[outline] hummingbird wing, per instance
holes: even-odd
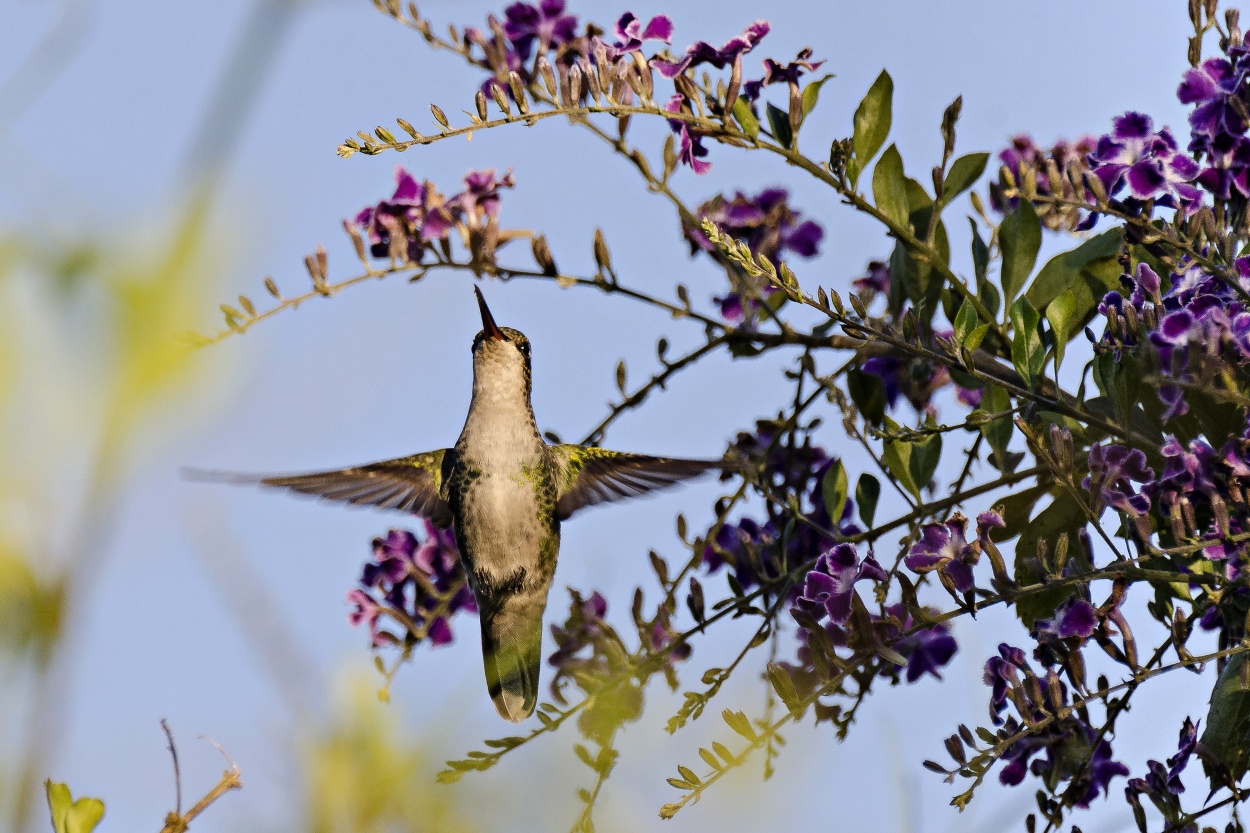
[[[454,452],[445,449],[344,469],[304,474],[267,477],[236,476],[228,475],[223,479],[286,489],[331,500],[406,512],[426,517],[438,527],[448,527],[452,522],[452,515],[448,504],[442,494],[445,467]]]
[[[653,490],[669,487],[681,481],[724,466],[724,461],[659,457],[612,451],[599,448],[568,444],[548,446],[556,466],[556,480],[558,489],[556,512],[559,519],[564,520],[581,508],[615,500],[641,495]]]

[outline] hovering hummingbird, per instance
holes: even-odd
[[[473,389],[465,425],[454,447],[346,469],[309,474],[259,478],[248,481],[339,501],[398,510],[426,517],[438,527],[453,526],[465,572],[480,612],[483,657],[488,691],[500,716],[517,723],[532,714],[537,701],[541,659],[542,620],[557,561],[561,523],[584,507],[646,493],[723,466],[723,461],[654,457],[570,444],[548,445],[539,432],[531,404],[531,345],[519,330],[497,326],[479,289],[475,288],[483,326],[473,342]]]

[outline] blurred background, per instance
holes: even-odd
[[[691,259],[672,213],[592,137],[551,120],[381,157],[335,158],[341,140],[400,116],[430,131],[429,102],[454,115],[468,108],[483,73],[436,52],[362,0],[220,0],[214,4],[121,0],[10,0],[0,5],[0,740],[0,830],[46,831],[41,781],[48,776],[108,803],[102,830],[157,830],[175,803],[172,771],[159,721],[168,718],[181,754],[185,807],[217,781],[225,762],[200,736],[212,737],[240,765],[244,784],[193,824],[197,831],[553,830],[569,826],[592,775],[574,759],[571,732],[540,740],[450,787],[432,781],[443,760],[509,733],[485,696],[475,624],[464,622],[452,647],[419,650],[380,704],[366,634],[347,625],[345,598],[375,537],[406,518],[181,480],[180,466],[263,472],[317,470],[447,446],[457,437],[469,399],[469,346],[479,324],[466,275],[368,283],[283,314],[219,345],[189,352],[177,336],[219,327],[218,304],[244,291],[260,303],[266,274],[290,295],[306,288],[302,257],[324,242],[333,280],[356,273],[340,220],[390,194],[397,162],[452,194],[469,168],[513,168],[518,187],[503,194],[502,225],[544,232],[563,270],[591,274],[593,229],[603,227],[621,280],[667,297],[681,280],[701,305],[726,289],[713,264]],[[940,153],[939,115],[956,94],[965,95],[959,149],[998,151],[1019,131],[1043,143],[1107,130],[1111,116],[1137,108],[1183,131],[1184,114],[1173,93],[1185,65],[1185,4],[1150,0],[1020,2],[892,0],[767,3],[673,1],[634,7],[571,1],[569,11],[609,27],[623,10],[673,17],[675,51],[700,38],[719,44],[759,16],[774,28],[747,64],[812,45],[831,73],[802,144],[818,160],[832,137],[849,135],[852,110],[883,66],[896,80],[894,135],[907,162],[928,167]],[[663,830],[743,829],[995,830],[1029,811],[1031,792],[988,786],[962,817],[946,804],[955,790],[919,767],[959,722],[986,722],[981,663],[1019,625],[990,616],[956,630],[962,648],[945,676],[874,696],[846,744],[824,729],[793,728],[776,777],[761,784],[761,763],[744,768]],[[579,438],[606,414],[620,357],[643,379],[661,335],[680,348],[700,340],[699,327],[588,289],[515,283],[484,286],[498,322],[524,330],[534,343],[534,403],[541,428]],[[707,360],[611,428],[604,444],[624,450],[705,457],[782,404],[784,356],[752,361]],[[673,493],[590,512],[567,525],[549,618],[564,618],[567,586],[606,594],[610,620],[628,622],[629,592],[648,577],[647,550],[679,554],[672,518],[682,511],[702,530],[719,484],[702,482]],[[879,231],[774,159],[713,147],[711,175],[676,174],[678,191],[694,205],[721,191],[787,185],[793,205],[825,226],[822,254],[799,277],[841,290],[889,247]],[[661,830],[657,807],[675,796],[662,779],[727,729],[709,717],[670,737],[661,728],[681,698],[652,686],[646,717],[621,735],[622,761],[595,814],[600,830]],[[1116,755],[1134,763],[1171,754],[1181,716],[1202,714],[1211,679],[1187,675],[1143,692]],[[462,0],[420,5],[437,24],[479,25],[502,5]],[[745,631],[696,644],[688,681],[737,652]],[[762,709],[763,684],[743,672],[714,708]],[[1104,831],[1132,827],[1120,801],[1096,805],[1088,825]],[[634,124],[635,137],[658,152],[664,125]],[[951,220],[954,249],[966,253],[967,230]],[[836,419],[820,439],[839,451]],[[523,247],[502,260],[530,263]]]

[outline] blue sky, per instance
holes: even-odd
[[[183,464],[251,471],[308,471],[450,445],[469,401],[469,350],[478,315],[464,276],[436,275],[417,285],[382,281],[300,308],[212,349],[213,379],[193,408],[170,414],[136,453],[100,585],[78,611],[68,743],[50,774],[110,803],[104,830],[153,829],[170,806],[169,770],[157,721],[166,716],[181,737],[188,793],[216,778],[221,762],[192,738],[210,734],[241,764],[247,786],[197,823],[197,831],[285,828],[297,803],[284,676],[318,712],[342,667],[369,670],[364,636],[346,625],[343,599],[374,536],[404,519],[265,494],[183,483],[177,473]],[[502,223],[546,233],[562,269],[590,272],[593,229],[604,228],[621,279],[663,293],[684,281],[698,303],[723,290],[715,271],[689,257],[668,208],[649,196],[624,163],[555,119],[393,155],[338,160],[333,150],[346,136],[401,117],[427,128],[431,101],[451,114],[467,108],[481,76],[374,11],[368,0],[298,3],[219,182],[221,300],[245,291],[259,299],[265,274],[292,291],[303,284],[302,256],[322,241],[330,250],[332,274],[345,275],[353,259],[338,222],[389,191],[397,162],[452,192],[467,168],[513,167],[518,187],[504,196]],[[1180,129],[1185,115],[1173,94],[1185,64],[1184,4],[1152,0],[1028,3],[1006,0],[759,3],[725,2],[632,6],[641,17],[667,12],[676,23],[675,47],[700,38],[719,43],[759,16],[773,23],[761,54],[782,57],[810,43],[832,73],[802,147],[818,159],[832,137],[847,135],[855,104],[884,66],[895,78],[894,138],[910,165],[923,172],[941,151],[937,125],[944,106],[963,93],[960,150],[998,150],[1013,133],[1030,132],[1041,142],[1105,130],[1112,116],[1136,108]],[[210,96],[252,4],[228,0],[207,4],[104,0],[81,7],[82,22],[15,120],[0,111],[0,219],[51,246],[81,234],[118,235],[161,221],[186,194],[189,156]],[[830,731],[794,733],[775,782],[759,789],[756,768],[662,828],[695,831],[724,819],[751,830],[838,823],[864,830],[991,829],[997,812],[1025,813],[1031,791],[989,790],[965,817],[944,806],[952,789],[918,767],[959,721],[985,721],[979,665],[1013,623],[990,621],[988,631],[965,629],[947,682],[879,692],[847,743],[838,746]],[[604,415],[619,357],[638,379],[654,365],[654,341],[664,334],[678,347],[698,341],[698,327],[594,292],[518,284],[484,286],[498,322],[524,330],[534,343],[535,405],[540,427],[577,438]],[[729,437],[772,411],[784,392],[777,361],[716,360],[685,375],[650,405],[616,423],[605,444],[622,449],[693,456],[717,455]],[[567,525],[552,612],[563,609],[562,586],[603,589],[615,614],[624,617],[650,548],[677,554],[673,515],[700,517],[719,490],[708,481],[646,500],[590,512]],[[841,290],[888,247],[881,234],[822,188],[772,160],[714,147],[710,176],[677,175],[679,192],[696,203],[720,191],[786,184],[796,205],[826,227],[822,256],[799,275]],[[507,733],[484,695],[475,635],[446,650],[422,653],[396,680],[393,707],[416,732],[428,732],[432,758],[457,756],[483,738]],[[624,733],[622,768],[604,805],[602,829],[661,829],[654,809],[672,796],[662,777],[724,731],[710,719],[671,739],[658,726],[677,703],[657,693],[651,717]],[[550,794],[545,821],[509,829],[543,829],[573,816],[569,738],[557,738],[455,788],[488,827],[501,825],[501,812],[475,796],[498,795],[522,809],[525,795]],[[53,24],[60,6],[27,1],[0,9],[0,80],[9,77]],[[475,1],[421,4],[436,22],[479,25],[495,6]],[[1167,730],[1124,743],[1128,756],[1168,755],[1181,715],[1168,708]],[[1187,691],[1197,711],[1206,696],[1187,679],[1143,702],[1135,718]],[[758,683],[744,677],[723,702],[752,712],[763,702]],[[729,641],[697,646],[692,666],[702,670],[736,649]],[[609,25],[624,7],[573,2],[570,11]],[[247,622],[290,639],[265,653],[245,631]],[[954,247],[965,251],[965,232],[952,221]],[[821,439],[838,447],[832,420]]]

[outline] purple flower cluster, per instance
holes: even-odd
[[[1219,200],[1235,199],[1244,200],[1250,193],[1250,141],[1246,136],[1247,124],[1245,116],[1248,93],[1246,80],[1250,65],[1250,57],[1244,47],[1232,47],[1229,58],[1221,57],[1212,58],[1186,71],[1177,91],[1178,98],[1183,104],[1194,105],[1189,117],[1191,132],[1190,150],[1206,162],[1196,180]]]
[[[740,93],[752,106],[769,84],[788,85],[792,123],[801,117],[799,77],[818,68],[823,62],[811,61],[811,49],[801,50],[793,61],[764,60],[761,78],[743,82],[743,59],[771,30],[767,21],[757,20],[719,47],[697,40],[676,58],[665,49],[649,57],[642,52],[648,42],[671,44],[674,30],[671,19],[660,14],[645,22],[631,11],[621,15],[613,27],[614,42],[601,39],[602,30],[589,25],[579,31],[578,17],[567,13],[564,0],[543,0],[537,5],[517,2],[506,8],[503,21],[490,14],[486,31],[475,27],[464,28],[464,46],[471,61],[492,73],[482,91],[512,97],[511,77],[514,73],[527,87],[539,76],[550,72],[563,101],[596,99],[607,93],[618,103],[630,105],[638,88],[645,98],[656,100],[652,70],[673,83],[674,91],[663,106],[666,111],[684,117],[668,119],[671,129],[678,137],[678,159],[700,175],[710,170],[703,133],[688,119],[705,111],[694,72],[701,67],[730,71],[724,101],[709,102],[716,114],[731,110]]]
[[[1159,396],[1166,406],[1164,420],[1187,414],[1189,407],[1184,391],[1200,383],[1218,383],[1221,370],[1250,362],[1250,312],[1242,297],[1250,288],[1250,257],[1236,258],[1231,275],[1215,277],[1202,266],[1185,259],[1170,276],[1170,287],[1161,295],[1161,279],[1147,263],[1138,264],[1134,278],[1124,280],[1132,289],[1127,299],[1122,292],[1107,293],[1098,308],[1108,323],[1102,341],[1118,349],[1139,345],[1143,330],[1156,351],[1160,374],[1177,380],[1177,384],[1160,384]]]
[[[365,232],[371,256],[391,259],[401,263],[421,263],[426,251],[440,241],[447,241],[453,229],[460,229],[465,240],[471,242],[475,257],[489,259],[500,242],[498,219],[500,189],[514,187],[511,171],[499,178],[493,169],[469,172],[464,179],[464,190],[449,198],[442,195],[430,181],[420,182],[402,167],[396,167],[396,187],[392,197],[360,210],[353,222]]]
[[[941,679],[940,671],[956,653],[958,647],[947,626],[941,624],[918,629],[911,615],[902,605],[886,606],[883,615],[868,613],[860,600],[857,605],[856,583],[864,579],[881,582],[889,580],[886,573],[871,554],[861,561],[853,544],[837,544],[820,556],[815,565],[806,575],[798,597],[793,602],[791,614],[800,624],[799,671],[810,675],[815,669],[810,629],[819,627],[833,648],[844,647],[854,643],[884,645],[906,659],[905,675],[907,682],[914,682],[927,673]],[[883,663],[880,672],[896,680],[898,671],[892,663]],[[856,607],[861,608],[862,619],[851,622]],[[858,624],[866,633],[853,633]]]
[[[1013,211],[1018,203],[1022,184],[1028,179],[1039,196],[1061,198],[1070,203],[1083,203],[1087,201],[1087,192],[1082,184],[1078,193],[1077,183],[1083,183],[1084,174],[1090,168],[1086,157],[1095,149],[1097,140],[1091,136],[1083,136],[1071,142],[1059,140],[1049,149],[1040,148],[1030,136],[1022,134],[1012,138],[1010,147],[1000,152],[999,158],[1008,175],[1000,175],[999,181],[990,185],[990,201],[993,208],[1003,214]],[[1036,206],[1040,221],[1049,229],[1075,231],[1080,221],[1081,209],[1074,205],[1063,205],[1044,201]]]
[[[795,526],[785,537],[780,532],[786,526],[784,518],[771,515],[762,522],[745,516],[736,523],[724,523],[707,541],[702,560],[709,574],[717,572],[722,566],[729,565],[739,586],[748,589],[779,577],[795,565],[812,561],[836,543],[808,525]],[[754,433],[739,433],[732,454],[744,461],[745,466],[759,471],[762,482],[777,494],[799,495],[804,513],[814,526],[834,531],[835,525],[829,517],[823,498],[822,483],[824,475],[833,461],[822,448],[807,441],[793,447],[776,439],[782,436],[780,425],[760,420]],[[862,532],[853,520],[854,502],[848,499],[835,531],[842,537]]]
[[[998,777],[1002,784],[1012,786],[1020,784],[1029,772],[1054,786],[1067,781],[1076,806],[1087,808],[1100,791],[1107,795],[1112,777],[1129,775],[1129,768],[1113,759],[1111,744],[1075,712],[1051,721],[1043,728],[1031,733],[1012,744],[1002,758],[1005,764]],[[991,688],[990,714],[993,722],[1003,727],[999,736],[1010,736],[1029,724],[1052,717],[1068,705],[1068,688],[1053,668],[1040,675],[1035,672],[1022,651],[1004,643],[999,646],[999,655],[987,660],[983,679]],[[1018,715],[1002,716],[1012,706]]]
[[[347,601],[355,607],[348,615],[352,625],[366,624],[369,628],[374,646],[411,645],[425,640],[436,646],[448,644],[453,640],[449,619],[459,611],[477,612],[476,600],[467,584],[453,532],[439,529],[426,520],[423,538],[407,530],[394,529],[373,541],[373,558],[363,568],[359,587],[348,592]],[[386,615],[404,628],[401,637],[384,628],[381,621]]]
[[[1191,213],[1201,205],[1202,195],[1200,189],[1192,184],[1199,174],[1199,164],[1180,150],[1168,127],[1155,131],[1152,119],[1142,113],[1129,112],[1113,120],[1113,132],[1099,138],[1096,149],[1088,156],[1095,174],[1110,197],[1127,188],[1129,205],[1134,206],[1150,201],[1160,205],[1176,208],[1186,214]]]
[[[1250,486],[1250,464],[1247,457],[1250,440],[1249,431],[1240,437],[1230,438],[1219,453],[1202,439],[1192,440],[1186,448],[1174,437],[1168,437],[1160,450],[1165,460],[1165,467],[1158,479],[1148,484],[1144,489],[1157,504],[1159,512],[1165,519],[1173,539],[1180,542],[1195,534],[1205,545],[1201,553],[1210,560],[1224,562],[1226,576],[1233,580],[1242,574],[1246,553],[1246,541],[1233,541],[1232,536],[1250,529],[1250,507],[1246,499],[1246,491]]]
[[[787,252],[806,259],[816,256],[824,233],[820,224],[805,218],[788,204],[788,191],[780,188],[768,188],[751,197],[737,191],[731,199],[720,194],[699,206],[696,215],[697,223],[709,218],[724,234],[737,241],[746,243],[754,256],[766,258],[778,267]],[[723,318],[735,322],[753,320],[762,300],[775,291],[772,286],[761,280],[752,278],[731,264],[737,286],[729,294],[714,299],[720,306]],[[683,229],[694,251],[715,252],[715,248],[697,224]]]

